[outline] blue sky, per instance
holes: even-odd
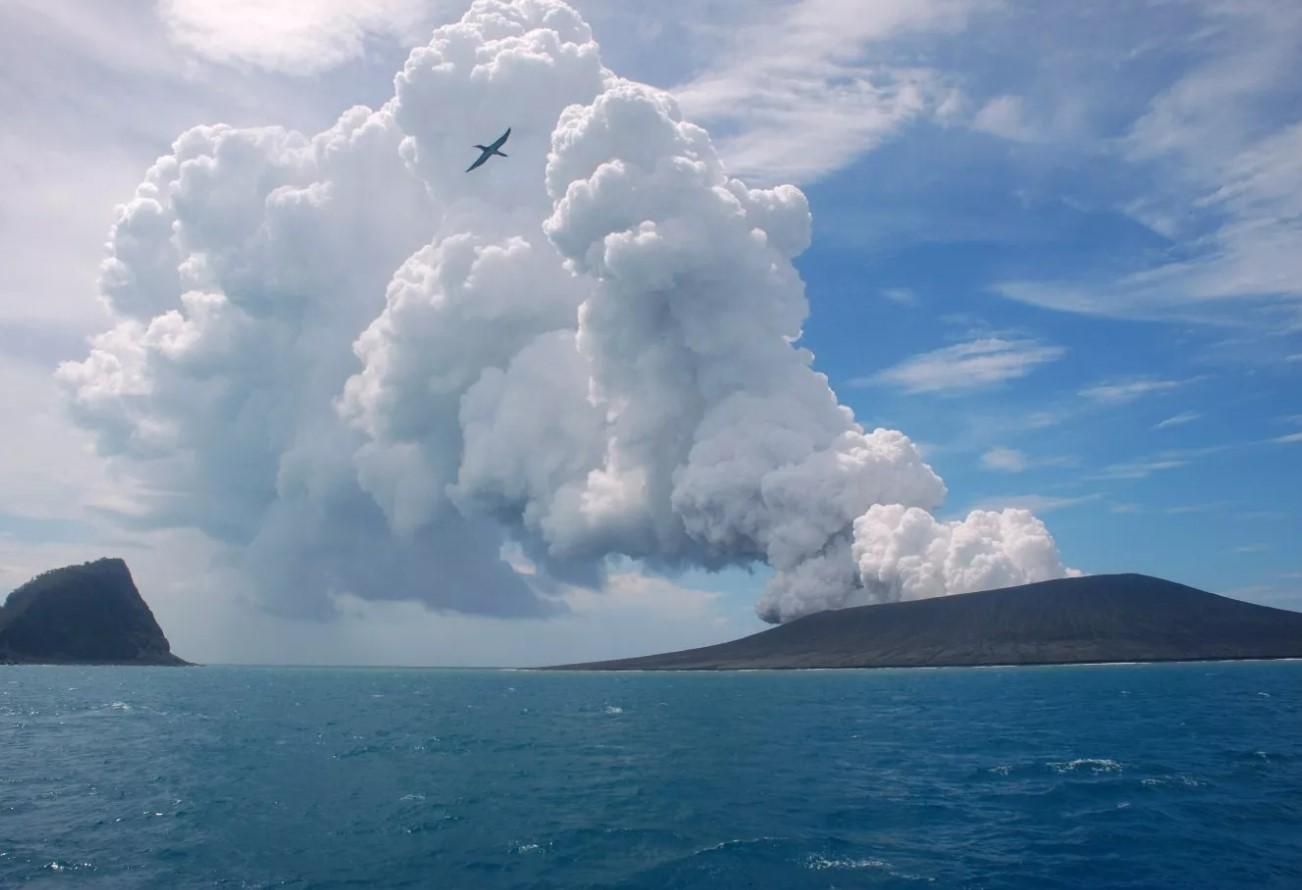
[[[677,94],[687,115],[711,129],[724,161],[753,184],[797,183],[808,196],[814,219],[813,245],[797,261],[812,307],[802,343],[864,425],[899,428],[918,441],[950,490],[943,517],[986,506],[1028,505],[1048,523],[1067,564],[1089,572],[1143,571],[1256,601],[1302,609],[1302,77],[1302,8],[1293,2],[1007,3],[994,0],[862,3],[804,0],[773,3],[575,3],[592,25],[609,68]],[[353,102],[382,102],[408,49],[463,11],[459,4],[401,0],[268,4],[135,3],[109,13],[96,3],[16,1],[0,13],[0,110],[12,124],[0,137],[4,269],[0,273],[0,408],[24,434],[0,445],[0,587],[11,587],[48,565],[119,551],[130,560],[166,625],[200,658],[316,660],[342,651],[352,660],[428,661],[431,637],[450,662],[614,653],[717,640],[758,626],[750,612],[758,580],[741,572],[634,580],[575,622],[538,644],[536,630],[447,622],[395,605],[359,604],[331,629],[252,616],[242,599],[212,595],[193,570],[211,555],[197,532],[136,530],[105,518],[130,506],[131,494],[68,419],[50,379],[57,362],[82,356],[86,337],[107,327],[94,282],[112,212],[178,132],[199,122],[280,123],[315,133]],[[275,645],[222,630],[252,624]],[[267,16],[252,30],[246,18],[259,5]],[[478,647],[456,648],[469,627]]]
[[[1296,338],[1226,325],[1113,318],[1029,306],[998,294],[999,279],[1050,267],[1056,276],[1091,273],[1080,253],[1141,264],[1160,237],[1142,230],[1122,210],[1085,212],[1060,205],[989,201],[994,227],[1037,232],[1033,240],[901,240],[867,249],[839,242],[821,207],[828,205],[849,216],[846,197],[872,175],[872,157],[808,188],[817,221],[814,247],[799,261],[814,306],[806,337],[836,389],[866,424],[895,425],[928,445],[928,456],[943,470],[953,508],[1004,502],[1039,503],[1070,563],[1098,571],[1142,570],[1213,588],[1288,593],[1295,570],[1300,495],[1297,443],[1275,441],[1297,431],[1298,363],[1287,361]],[[970,373],[943,374],[961,358],[944,354],[959,344],[1001,339],[1014,358],[1005,377],[978,386]],[[921,390],[881,374],[931,353],[940,376]],[[974,165],[972,175],[1016,190],[1017,174],[995,163],[989,173]]]

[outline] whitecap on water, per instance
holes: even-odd
[[[889,865],[885,861],[874,858],[862,858],[858,859],[844,858],[831,859],[818,855],[810,855],[807,860],[807,867],[813,870],[840,869],[862,869],[866,868],[881,869],[889,869]]]
[[[1148,787],[1175,786],[1180,786],[1193,788],[1200,787],[1206,783],[1194,778],[1183,775],[1171,775],[1167,776],[1148,777],[1141,780],[1141,784]]]
[[[1079,758],[1064,762],[1052,762],[1048,764],[1055,772],[1062,773],[1074,772],[1078,770],[1087,770],[1095,774],[1120,772],[1122,768],[1120,764],[1113,760],[1104,758]]]
[[[613,715],[622,714],[623,711],[622,707],[610,705],[606,705],[604,711],[606,714]]]
[[[47,870],[55,872],[71,871],[90,870],[94,870],[94,865],[89,862],[81,862],[63,863],[56,860],[43,867]]]

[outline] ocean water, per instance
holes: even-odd
[[[493,671],[204,667],[195,669],[0,667],[0,887],[567,888],[1302,888],[1302,662],[1175,665],[706,674],[557,674]]]

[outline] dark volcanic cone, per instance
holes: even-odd
[[[1302,613],[1245,603],[1161,579],[1135,574],[1078,577],[960,595],[820,612],[730,643],[659,655],[564,666],[570,670],[648,670],[872,667],[1073,663],[1302,657]]]

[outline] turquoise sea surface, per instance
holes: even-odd
[[[1302,662],[1024,668],[659,674],[547,673],[497,671],[214,667],[189,669],[0,667],[0,886],[126,888],[879,888],[1302,888]]]

